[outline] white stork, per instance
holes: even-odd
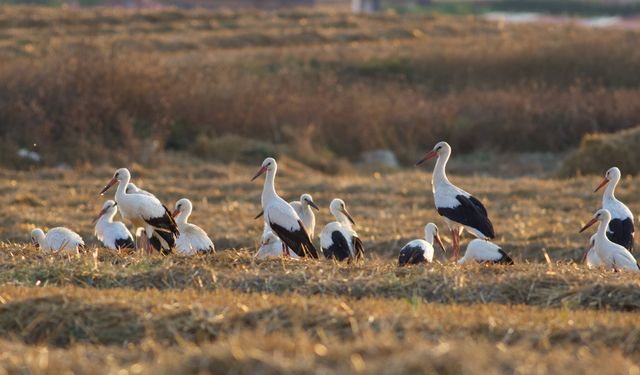
[[[113,177],[100,193],[102,196],[112,185],[119,184],[114,198],[124,217],[131,221],[136,228],[143,227],[145,230],[147,241],[157,250],[165,255],[171,252],[175,244],[175,240],[179,232],[177,225],[168,209],[156,197],[143,194],[130,194],[126,193],[126,188],[130,181],[131,176],[129,170],[125,168],[121,168],[116,171]],[[148,244],[144,246],[149,250]]]
[[[315,215],[312,209],[313,208],[319,211],[319,208],[313,200],[310,194],[302,194],[299,201],[290,202],[290,204],[296,212],[302,221],[311,239],[314,239],[314,234],[316,222]]]
[[[475,261],[481,263],[491,263],[511,265],[515,264],[510,256],[503,251],[500,247],[493,243],[486,240],[474,239],[468,243],[464,256],[457,263],[461,265],[471,261]]]
[[[419,165],[436,156],[437,160],[432,177],[432,186],[435,204],[438,212],[444,219],[452,234],[454,260],[457,260],[460,246],[460,237],[464,229],[479,239],[493,239],[495,235],[493,226],[488,216],[487,211],[483,204],[469,193],[453,185],[447,178],[445,168],[451,154],[451,146],[445,142],[438,142],[435,147],[415,164]]]
[[[601,209],[596,212],[594,216],[579,232],[582,232],[597,222],[600,222],[596,233],[594,247],[595,251],[605,267],[609,267],[615,270],[624,270],[632,272],[640,272],[640,266],[630,252],[624,247],[613,242],[607,238],[606,233],[608,227],[611,220],[611,215],[607,209]]]
[[[256,258],[279,257],[287,255],[283,250],[283,245],[279,238],[270,230],[263,233],[261,246],[255,256]],[[292,258],[300,258],[294,253],[287,254]]]
[[[339,261],[347,260],[358,260],[364,258],[364,249],[363,244],[352,226],[355,222],[347,210],[343,200],[336,198],[330,203],[330,211],[337,220],[328,224],[323,229],[320,235],[321,248],[325,257],[329,259],[335,259]]]
[[[624,247],[629,251],[633,251],[634,241],[634,218],[632,213],[629,208],[615,197],[615,189],[621,178],[621,173],[618,167],[612,167],[606,172],[603,180],[594,192],[596,192],[605,185],[606,187],[602,199],[602,208],[606,209],[610,212],[612,219],[609,225],[607,233],[607,237],[613,242]]]
[[[583,262],[587,261],[586,262],[587,267],[591,269],[600,267],[604,266],[603,262],[599,257],[595,249],[595,239],[596,235],[594,234],[590,239],[589,243],[589,247],[583,259]]]
[[[275,177],[277,170],[277,164],[274,158],[266,158],[262,163],[261,167],[251,180],[253,181],[263,174],[267,173],[265,180],[261,197],[262,208],[267,222],[272,230],[283,242],[283,251],[288,252],[287,247],[301,257],[309,256],[318,259],[318,254],[301,219],[292,207],[278,195],[275,189]]]
[[[58,253],[76,255],[82,250],[84,250],[85,245],[83,239],[76,233],[65,227],[56,227],[51,229],[45,234],[43,230],[39,228],[33,229],[31,232],[31,239],[35,246],[45,253]]]
[[[424,228],[424,239],[416,239],[411,241],[401,248],[399,256],[398,265],[403,266],[409,264],[431,263],[433,261],[434,251],[434,239],[444,252],[445,248],[439,236],[437,226],[433,223],[428,223]]]
[[[143,189],[141,189],[134,184],[135,183],[130,182],[127,186],[126,191],[127,194],[141,194],[150,196],[156,198],[153,194]]]
[[[123,223],[118,221],[114,222],[113,219],[117,212],[117,203],[112,200],[107,200],[104,204],[98,215],[94,218],[93,223],[95,226],[95,234],[99,241],[101,241],[105,247],[114,250],[125,249],[135,249],[135,244],[132,235]]]
[[[192,203],[189,199],[183,198],[176,202],[175,209],[172,215],[175,219],[180,233],[176,241],[176,251],[181,255],[191,256],[197,253],[201,254],[214,253],[215,249],[214,244],[205,231],[196,225],[186,222],[192,213],[193,207]]]

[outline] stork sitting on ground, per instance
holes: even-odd
[[[330,211],[337,220],[328,224],[323,229],[320,235],[321,247],[325,257],[329,259],[334,259],[341,261],[348,259],[349,261],[363,259],[364,257],[364,249],[363,244],[352,226],[355,222],[347,210],[343,200],[336,198],[330,203]]]
[[[416,239],[406,244],[400,251],[398,265],[403,266],[409,264],[431,263],[433,261],[434,251],[434,239],[445,253],[445,248],[439,236],[437,226],[433,223],[428,223],[424,228],[424,239]]]
[[[212,241],[204,230],[196,225],[187,222],[193,210],[193,205],[189,199],[183,198],[176,202],[175,210],[172,214],[176,221],[180,233],[176,241],[176,251],[181,255],[191,256],[195,254],[204,254],[216,252]]]
[[[514,263],[511,257],[503,251],[500,247],[493,243],[486,240],[474,239],[468,244],[464,255],[457,263],[461,265],[471,261],[475,261],[479,263],[491,263],[513,265]]]
[[[95,228],[95,234],[99,241],[101,241],[105,247],[113,250],[128,249],[135,249],[135,244],[132,235],[123,223],[118,221],[114,222],[113,219],[117,212],[117,203],[112,200],[107,200],[98,214],[93,221]]]
[[[31,239],[35,246],[45,253],[55,253],[77,255],[85,246],[83,239],[78,234],[67,228],[63,227],[56,227],[51,229],[45,234],[43,230],[39,228],[33,229],[31,232]]]

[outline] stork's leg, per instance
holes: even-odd
[[[458,231],[456,230],[453,235],[453,252],[454,262],[458,263],[456,262],[458,261],[459,247],[460,235]]]

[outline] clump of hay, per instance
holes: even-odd
[[[563,176],[572,176],[578,174],[601,174],[609,168],[613,166],[617,166],[626,174],[636,174],[640,172],[640,166],[637,162],[640,158],[640,125],[636,127],[609,134],[599,133],[585,135],[582,140],[579,147],[567,156],[562,165],[559,172]]]

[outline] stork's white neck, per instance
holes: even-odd
[[[425,238],[426,242],[432,245],[433,245],[434,239],[434,233],[431,231],[430,230],[426,230],[425,233]]]
[[[434,187],[443,184],[450,184],[450,183],[446,175],[446,166],[448,161],[450,157],[450,150],[444,149],[440,151],[437,159],[432,176],[432,184]]]
[[[595,239],[597,243],[604,243],[604,241],[608,241],[606,234],[607,229],[608,229],[611,218],[610,216],[604,216],[602,220],[599,223],[598,229],[596,235],[596,239]]]
[[[272,168],[267,170],[262,194],[261,199],[262,205],[263,210],[269,202],[278,197],[277,193],[275,189],[275,181],[276,169]]]
[[[126,189],[130,181],[130,175],[124,174],[119,182],[116,192],[115,197],[116,202],[118,202],[124,198],[127,193],[126,194]]]
[[[615,201],[617,200],[615,196],[615,190],[620,179],[618,178],[612,178],[607,185],[603,194],[603,203],[609,201]]]
[[[181,210],[177,217],[176,216],[175,220],[178,225],[182,225],[187,224],[188,219],[192,213],[192,207],[191,207],[187,205],[184,209],[185,210]]]

